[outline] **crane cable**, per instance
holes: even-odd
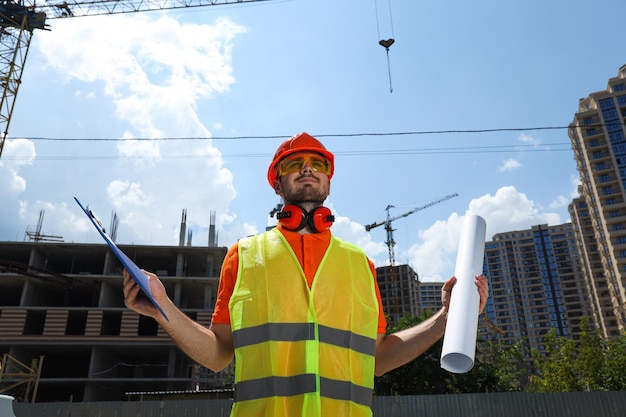
[[[377,31],[379,40],[378,44],[382,46],[386,49],[387,63],[388,73],[390,92],[391,93],[393,92],[393,88],[392,84],[389,51],[390,46],[395,42],[395,38],[393,26],[393,21],[391,7],[391,0],[388,0],[389,18],[390,22],[391,34],[391,38],[385,40],[381,38],[380,31],[380,26],[379,22],[378,11],[377,0],[374,0],[375,6]]]

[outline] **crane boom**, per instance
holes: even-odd
[[[38,2],[34,0],[28,0],[24,2],[28,7],[40,12],[45,12],[48,19],[101,15],[106,14],[116,14],[137,12],[175,9],[206,6],[215,6],[248,3],[273,0],[92,0],[88,1],[72,0]]]
[[[2,89],[2,94],[0,98],[0,159],[8,131],[19,87],[22,81],[22,75],[34,29],[48,30],[46,20],[51,19],[162,10],[188,8],[192,7],[243,4],[257,2],[268,2],[273,0],[93,0],[85,1],[77,0],[45,1],[41,2],[34,0],[0,0],[0,77]]]
[[[380,222],[376,222],[365,226],[366,231],[370,231],[378,226],[385,225],[385,227],[387,238],[385,243],[388,247],[390,265],[394,267],[395,259],[394,249],[395,243],[393,236],[393,229],[391,225],[391,222],[408,216],[416,212],[430,207],[457,196],[459,196],[456,192],[433,201],[425,205],[414,208],[398,216],[391,217],[389,210],[395,206],[389,204],[386,208],[387,216],[386,220]]]

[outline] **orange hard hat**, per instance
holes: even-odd
[[[277,176],[277,166],[280,161],[289,155],[298,152],[307,151],[319,153],[329,160],[331,164],[331,171],[327,178],[331,179],[334,171],[334,155],[324,147],[322,143],[312,136],[305,132],[303,132],[293,136],[281,144],[277,149],[268,170],[268,181],[272,187]]]

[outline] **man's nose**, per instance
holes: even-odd
[[[312,172],[314,171],[309,161],[305,161],[301,168],[300,172],[304,173],[307,172]]]

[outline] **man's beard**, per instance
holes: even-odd
[[[305,187],[307,186],[285,192],[284,195],[285,201],[289,204],[311,204],[315,206],[319,206],[323,204],[328,194],[323,193],[319,190],[313,187]]]

